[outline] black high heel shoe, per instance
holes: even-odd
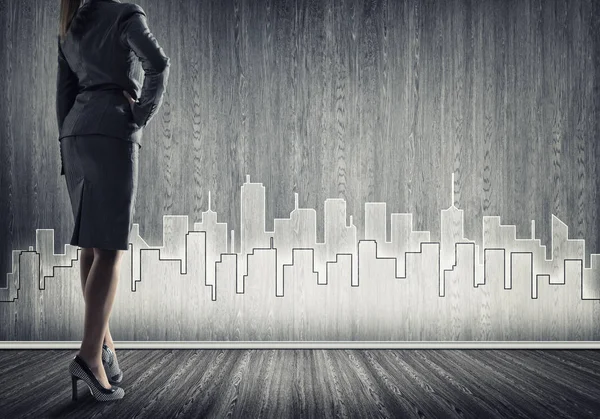
[[[118,384],[122,381],[123,373],[119,366],[117,359],[114,356],[114,352],[105,344],[103,344],[102,351],[102,361],[108,380],[110,384]]]
[[[109,401],[123,398],[124,394],[124,389],[112,385],[110,389],[107,389],[101,385],[88,366],[77,354],[69,366],[69,372],[71,373],[72,383],[72,399],[77,400],[78,393],[77,385],[77,381],[80,380],[84,381],[87,385],[93,397],[98,401]]]

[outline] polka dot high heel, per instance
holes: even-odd
[[[102,361],[108,380],[110,384],[118,384],[122,381],[123,373],[119,366],[118,362],[115,356],[113,351],[105,344],[103,344],[102,351]]]
[[[102,386],[88,366],[77,354],[68,367],[72,380],[72,399],[77,401],[78,393],[77,383],[79,379],[85,382],[88,387],[93,397],[98,401],[108,401],[121,399],[124,395],[124,390],[119,387],[113,386],[109,389]]]

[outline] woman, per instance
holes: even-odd
[[[138,152],[141,147],[142,131],[161,106],[168,79],[170,61],[148,28],[145,13],[139,5],[113,0],[61,0],[59,34],[56,112],[59,131],[61,173],[65,178],[75,222],[70,244],[81,247],[80,270],[85,306],[84,333],[79,352],[69,365],[72,381],[73,400],[77,398],[77,380],[85,381],[95,399],[103,401],[123,398],[125,390],[114,385],[122,379],[108,323],[116,292],[121,260],[128,246],[135,206],[138,176]],[[143,85],[133,76],[138,56],[145,74]]]

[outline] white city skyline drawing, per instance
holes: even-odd
[[[360,336],[392,330],[399,318],[415,317],[421,336],[433,336],[436,328],[451,328],[454,337],[461,330],[481,339],[509,335],[518,329],[522,339],[529,332],[540,338],[553,331],[553,336],[569,337],[573,333],[581,334],[583,340],[599,336],[598,317],[600,294],[599,255],[593,253],[586,268],[584,239],[568,239],[568,227],[552,213],[551,220],[551,258],[546,260],[546,248],[535,236],[535,221],[529,239],[517,239],[515,225],[501,225],[499,216],[483,216],[482,240],[478,242],[464,237],[464,212],[454,206],[454,178],[452,174],[451,206],[440,211],[440,241],[430,241],[430,231],[412,230],[412,213],[392,213],[389,240],[386,234],[386,202],[367,202],[364,206],[364,237],[359,239],[351,215],[346,223],[346,201],[338,198],[326,199],[324,209],[324,241],[318,243],[316,210],[298,207],[298,193],[289,218],[275,218],[272,232],[265,229],[265,189],[262,183],[250,182],[249,175],[241,188],[241,241],[237,252],[233,229],[228,234],[227,223],[217,221],[217,213],[212,210],[210,194],[208,208],[190,230],[187,215],[163,215],[163,245],[150,247],[139,234],[139,224],[133,224],[129,251],[124,259],[117,301],[128,300],[130,307],[121,307],[122,322],[141,306],[145,317],[161,316],[152,312],[152,306],[172,313],[173,308],[185,318],[178,336],[182,339],[199,337],[190,325],[216,332],[213,325],[200,327],[187,310],[193,311],[200,307],[224,314],[219,319],[244,312],[243,322],[257,322],[263,309],[271,328],[284,327],[283,318],[295,318],[301,312],[323,336]],[[7,287],[0,290],[0,308],[13,313],[53,300],[58,305],[62,295],[76,293],[79,249],[66,243],[64,254],[54,254],[54,229],[36,229],[36,245],[26,250],[13,250],[12,271],[7,274]],[[356,307],[353,323],[345,324],[343,313],[328,313],[351,303]],[[546,331],[527,329],[524,324],[535,320],[540,324],[546,322]],[[245,330],[249,339],[256,338],[262,327],[254,325]],[[147,329],[149,339],[151,327],[168,330],[159,317]],[[274,317],[278,310],[290,311],[278,322]],[[405,338],[415,331],[404,323]],[[11,336],[24,336],[15,325]],[[278,333],[294,335],[301,332],[274,330]],[[338,326],[337,332],[323,322],[333,322]],[[569,319],[579,319],[576,332]],[[336,302],[321,307],[323,298]],[[296,326],[309,333],[305,322]],[[223,322],[220,330],[226,335],[227,323]],[[367,324],[379,332],[365,330]]]

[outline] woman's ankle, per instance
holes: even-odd
[[[77,355],[83,360],[90,369],[95,368],[99,368],[102,364],[102,358],[100,353],[100,356],[92,355],[85,353],[80,350]]]

